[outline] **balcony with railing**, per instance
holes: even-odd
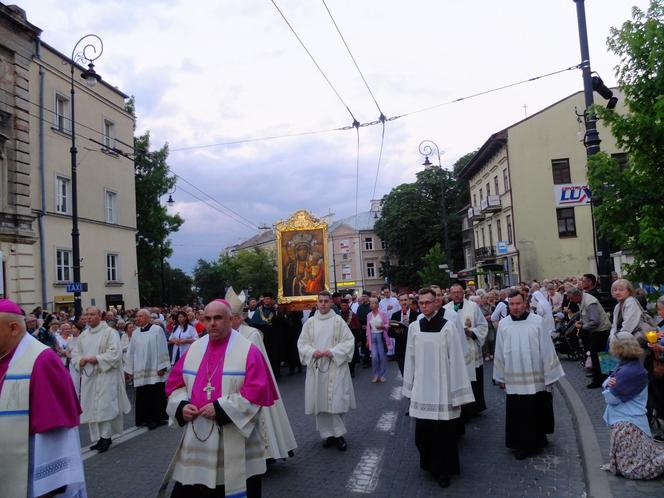
[[[502,207],[500,196],[494,195],[493,196],[489,196],[481,201],[480,207],[482,214],[501,211]]]
[[[468,218],[471,222],[476,221],[480,221],[484,219],[485,215],[481,212],[479,208],[475,207],[471,207],[470,209],[469,207],[467,214]]]
[[[482,247],[475,249],[475,260],[480,261],[487,259],[496,257],[496,249],[493,245],[489,247]]]

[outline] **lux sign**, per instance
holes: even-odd
[[[591,191],[587,185],[554,185],[554,200],[556,207],[570,207],[590,204],[591,198]]]

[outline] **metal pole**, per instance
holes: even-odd
[[[80,234],[78,226],[78,210],[77,187],[77,155],[75,125],[75,89],[74,80],[75,64],[72,57],[70,78],[71,114],[71,146],[70,150],[71,160],[71,177],[72,199],[72,230],[71,234],[72,240],[73,276],[73,282],[81,283],[80,252]],[[79,289],[74,292],[74,311],[77,321],[82,312],[81,293]]]
[[[449,266],[450,260],[450,254],[448,230],[448,220],[446,202],[445,182],[443,178],[441,185],[442,222],[443,226],[444,247],[445,253],[445,261]],[[432,153],[435,148],[438,160],[437,165],[444,176],[444,172],[440,156],[440,151],[438,145],[434,142],[430,140],[424,140],[419,145],[420,154],[425,155],[426,159],[423,165],[428,166],[432,166],[428,158]]]
[[[588,110],[594,104],[591,71],[584,0],[573,0],[576,4],[578,27],[582,65],[585,105],[584,119],[586,131],[584,138],[584,143],[588,157],[598,153],[600,149],[600,140],[596,125],[597,117]],[[593,220],[593,227],[596,249],[595,257],[601,294],[607,298],[610,294],[611,281],[610,277],[611,265],[608,241],[599,235],[594,222],[594,204],[598,201],[594,195],[591,204],[591,216]]]

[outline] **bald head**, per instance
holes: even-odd
[[[24,316],[19,314],[4,312],[0,312],[0,356],[8,353],[17,346],[24,336],[26,332],[26,326]]]
[[[203,322],[207,329],[211,341],[217,341],[225,338],[231,333],[231,321],[232,313],[230,307],[224,302],[217,300],[211,302],[205,307],[203,315]]]

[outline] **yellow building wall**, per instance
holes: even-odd
[[[572,184],[585,184],[587,180],[586,171],[587,164],[585,148],[581,142],[584,130],[583,124],[578,124],[575,109],[584,109],[583,93],[579,92],[543,111],[508,128],[508,158],[511,176],[514,231],[520,257],[521,277],[525,280],[575,275],[595,270],[593,259],[594,250],[590,205],[575,207],[576,237],[560,238],[558,234],[556,211],[553,192],[552,159],[569,158]],[[609,154],[619,152],[609,131],[599,123],[598,129],[602,140],[601,149]]]

